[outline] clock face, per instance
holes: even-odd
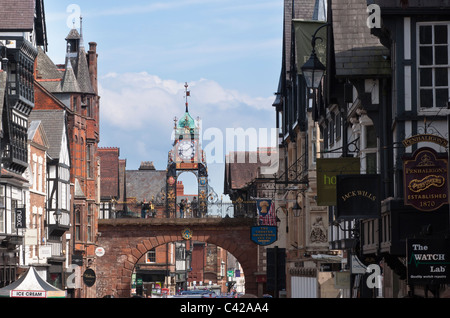
[[[195,155],[195,143],[192,141],[180,141],[178,148],[178,154],[181,159],[186,160],[190,160],[194,159]]]

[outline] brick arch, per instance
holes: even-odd
[[[131,291],[131,278],[134,267],[140,258],[148,251],[164,244],[183,240],[181,233],[185,228],[189,228],[193,234],[192,240],[214,244],[230,252],[242,266],[244,272],[246,293],[257,294],[257,286],[255,274],[257,263],[257,246],[250,239],[251,220],[228,218],[230,219],[129,219],[99,220],[99,230],[100,234],[98,245],[105,249],[105,255],[96,259],[97,284],[96,282],[97,297],[112,295],[116,297],[130,297]]]

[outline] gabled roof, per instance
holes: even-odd
[[[35,143],[35,144],[39,144],[40,146],[46,148],[48,151],[49,147],[48,139],[47,137],[44,129],[42,124],[40,120],[36,120],[30,122],[28,130],[28,140]],[[36,138],[40,135],[40,140]]]
[[[64,110],[39,110],[33,109],[30,114],[29,119],[30,122],[36,121],[40,121],[43,126],[46,135],[48,140],[49,146],[48,155],[53,159],[59,159],[61,153],[62,147],[63,136],[66,132],[65,127],[66,123],[65,118],[65,114],[66,114]]]
[[[226,157],[225,164],[224,193],[229,194],[231,190],[236,190],[245,188],[250,183],[259,177],[261,177],[261,167],[270,167],[270,163],[265,163],[261,161],[261,154],[264,153],[268,154],[275,150],[269,149],[254,151],[241,151],[231,152]]]

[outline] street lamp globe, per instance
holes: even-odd
[[[60,223],[60,219],[61,221],[62,214],[60,210],[56,210],[53,214],[55,222],[59,225]]]
[[[308,61],[301,67],[302,73],[306,81],[307,88],[317,89],[319,87],[326,69],[326,67],[322,64],[313,50],[313,51]]]
[[[293,213],[295,217],[299,217],[301,213],[302,208],[299,206],[298,202],[296,202],[292,209]]]

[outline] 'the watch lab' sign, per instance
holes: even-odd
[[[408,284],[450,284],[450,240],[442,238],[416,238],[407,240],[407,278]]]

